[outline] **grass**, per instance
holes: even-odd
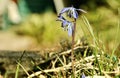
[[[99,61],[97,57],[99,49],[98,47],[99,47],[98,41],[97,40],[94,34],[90,24],[89,23],[86,17],[84,16],[83,15],[83,19],[89,32],[90,32],[90,36],[91,35],[93,39],[93,43],[95,44],[93,44],[95,47],[95,52],[94,53],[96,60],[97,61],[100,73],[101,76],[102,72],[100,71],[102,71]]]

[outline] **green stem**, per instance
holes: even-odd
[[[75,60],[74,55],[74,48],[75,40],[75,36],[76,24],[76,19],[74,19],[74,23],[72,35],[72,50],[71,54],[72,58],[71,56],[72,64],[72,66],[73,78],[77,78],[75,76],[75,71],[74,64]]]

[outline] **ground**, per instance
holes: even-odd
[[[14,50],[12,51],[16,50],[14,51],[19,50],[26,50],[31,48],[34,42],[35,44],[35,42],[31,37],[25,36],[19,36],[12,32],[8,31],[0,31],[0,50]]]

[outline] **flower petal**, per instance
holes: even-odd
[[[71,36],[72,36],[72,31],[73,31],[72,27],[72,23],[71,22],[68,26],[68,35]]]
[[[65,21],[62,22],[62,27],[64,27],[68,25],[68,21],[63,20]]]
[[[62,21],[67,20],[62,16],[58,16],[57,20],[55,21]]]
[[[82,9],[75,9],[84,13],[88,13]]]
[[[72,15],[73,17],[73,18],[77,19],[78,18],[78,14],[76,10],[74,10]]]
[[[68,15],[71,19],[72,17],[72,13],[71,15],[72,11],[70,9],[67,14],[67,17]]]
[[[74,7],[71,7],[68,11],[67,15],[71,18],[73,18],[77,19],[78,17],[78,13]]]
[[[60,13],[59,15],[60,15],[66,12],[71,8],[69,7],[65,8],[63,8]]]

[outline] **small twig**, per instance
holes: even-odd
[[[17,62],[20,67],[21,65],[21,67],[28,76],[30,76],[26,69],[18,62]]]
[[[58,59],[56,57],[55,61],[51,61],[52,63],[52,68],[55,68],[55,65]]]
[[[61,70],[66,70],[62,67],[58,67],[58,68],[51,69],[40,71],[34,73],[27,77],[29,78],[33,78],[31,77],[37,76],[42,73],[45,72],[46,73],[55,71],[53,72],[59,72]]]
[[[62,73],[63,74],[63,78],[66,78],[66,71],[63,70]]]
[[[105,74],[120,74],[120,71],[118,70],[114,71],[106,72],[108,71],[101,71]]]
[[[65,66],[66,64],[66,59],[64,55],[62,56],[63,58]]]
[[[60,59],[58,55],[56,55],[58,59],[64,67],[64,64],[65,66],[64,62]]]
[[[70,50],[65,51],[61,53],[60,54],[60,55],[64,55],[69,54],[72,52],[71,48]],[[87,46],[76,46],[78,47],[74,47],[74,50],[81,48],[81,49],[89,47]]]

